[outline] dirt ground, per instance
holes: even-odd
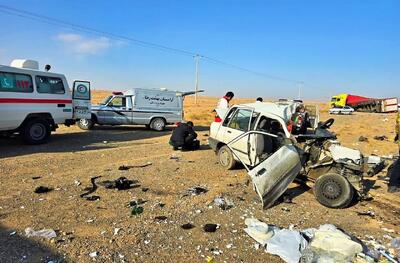
[[[387,193],[385,183],[375,177],[368,179],[373,186],[369,193],[374,197],[371,201],[358,202],[345,209],[330,209],[318,204],[310,189],[294,184],[286,192],[293,197],[293,204],[279,202],[269,210],[262,210],[260,201],[254,191],[244,169],[226,171],[218,165],[216,156],[207,145],[208,126],[213,117],[211,111],[216,102],[216,98],[199,97],[199,105],[194,105],[192,97],[185,101],[185,119],[195,121],[203,147],[198,152],[173,152],[168,144],[171,128],[163,132],[148,131],[143,127],[97,127],[90,131],[83,131],[76,127],[62,127],[54,133],[49,144],[34,146],[24,145],[18,138],[0,139],[0,262],[47,262],[51,260],[59,262],[206,262],[206,257],[212,257],[215,262],[282,262],[279,258],[254,247],[255,242],[243,231],[245,218],[252,217],[282,227],[293,225],[300,229],[331,223],[362,239],[368,234],[385,244],[389,242],[388,235],[394,237],[400,233],[400,195]],[[331,127],[343,145],[361,150],[366,154],[389,155],[398,153],[398,147],[393,143],[395,114],[380,114],[356,113],[351,116],[335,116],[335,124]],[[91,185],[91,177],[99,177],[96,182],[116,179],[122,176],[137,181],[135,188],[125,190],[107,189],[100,185],[92,195],[99,195],[101,200],[89,201],[79,196]],[[26,237],[24,231],[28,226],[36,230],[47,228],[56,230],[57,237],[50,240],[40,238]],[[219,194],[233,199],[234,207],[228,210],[222,210],[211,203]],[[143,214],[133,216],[128,205],[131,200],[144,199]],[[205,186],[208,192],[195,196],[185,196],[185,191],[192,186]],[[213,233],[204,232],[202,226],[207,223],[214,223],[221,226]],[[34,189],[39,186],[52,187],[53,191],[41,194],[34,193]],[[142,165],[151,162],[149,166],[124,170],[117,169],[122,165]],[[375,211],[375,217],[361,216],[356,213],[369,210]],[[328,118],[326,105],[321,104],[322,119]],[[377,135],[386,135],[390,140],[378,141],[372,138]],[[194,229],[183,230],[181,224],[193,223]],[[358,138],[362,135],[369,138],[368,142],[359,142]],[[98,92],[95,97],[97,101],[105,94]],[[165,216],[167,220],[156,220],[156,216]],[[98,252],[95,258],[88,255],[93,252]],[[247,100],[235,100],[235,104]],[[389,233],[385,228],[395,231]]]

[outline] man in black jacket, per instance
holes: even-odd
[[[200,141],[196,140],[198,134],[194,131],[193,126],[193,122],[190,121],[186,123],[180,123],[173,131],[170,140],[169,144],[172,145],[174,150],[178,150],[180,148],[183,150],[195,150],[199,149],[200,145]]]

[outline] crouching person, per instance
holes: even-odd
[[[195,138],[197,138],[197,134],[194,130],[193,126],[193,122],[190,121],[186,123],[181,123],[173,130],[169,143],[173,148],[175,150],[181,149],[182,150],[196,150],[200,148],[200,142]]]

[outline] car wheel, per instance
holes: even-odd
[[[219,162],[221,166],[228,170],[233,169],[236,165],[236,161],[232,152],[229,148],[229,147],[225,145],[220,148],[218,152],[218,156]]]
[[[162,118],[155,118],[151,121],[150,125],[151,129],[158,131],[163,131],[165,129],[166,123],[164,119]]]
[[[50,125],[47,120],[41,119],[32,119],[25,124],[21,133],[22,136],[24,141],[29,144],[41,144],[47,142],[51,134],[51,129]]]
[[[346,178],[336,173],[327,173],[317,178],[314,187],[314,194],[316,198],[321,204],[330,208],[343,208],[348,206],[353,199],[354,194],[354,190]]]
[[[81,129],[85,130],[89,130],[94,126],[95,122],[91,119],[81,119],[78,121],[78,125]]]

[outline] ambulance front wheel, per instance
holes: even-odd
[[[41,119],[32,119],[25,124],[22,130],[21,134],[25,142],[29,144],[41,144],[47,142],[51,134],[51,129],[50,125],[47,120]]]
[[[78,125],[81,129],[85,130],[89,130],[94,126],[95,122],[91,119],[81,119],[78,121]]]

